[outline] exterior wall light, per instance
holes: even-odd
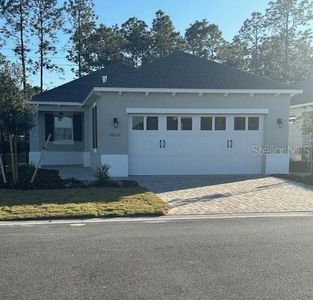
[[[114,117],[116,118],[113,118],[113,120],[114,128],[118,128],[119,123],[118,122],[118,118]]]
[[[277,121],[278,127],[281,128],[283,127],[283,120],[280,118],[278,118]]]
[[[61,121],[63,118],[63,113],[61,111],[58,116],[58,120]]]

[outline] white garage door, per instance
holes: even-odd
[[[259,115],[139,115],[129,115],[129,175],[174,175],[205,174],[257,174],[262,173],[263,162],[262,157],[256,154],[254,145],[263,146],[263,116]]]

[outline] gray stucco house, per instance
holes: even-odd
[[[291,159],[296,161],[303,160],[308,160],[310,153],[310,149],[312,142],[310,137],[302,133],[302,128],[303,124],[307,118],[313,119],[313,77],[300,82],[295,84],[296,87],[303,90],[303,94],[297,95],[291,99],[289,127],[290,127],[289,142],[291,149],[295,149],[291,153]]]
[[[103,164],[109,164],[111,176],[146,175],[226,174],[256,174],[289,173],[288,136],[289,107],[291,96],[302,92],[284,84],[237,70],[223,64],[199,58],[183,52],[176,52],[168,56],[137,68],[121,63],[117,63],[34,97],[32,102],[38,105],[38,123],[31,133],[30,161],[37,162],[46,137],[52,133],[52,139],[48,146],[43,165],[82,165],[94,168]]]

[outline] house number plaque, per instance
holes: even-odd
[[[109,136],[114,137],[120,137],[120,133],[118,132],[113,132],[109,134],[111,135]]]

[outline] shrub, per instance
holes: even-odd
[[[57,189],[64,188],[65,185],[60,176],[59,171],[55,170],[43,169],[38,169],[37,175],[33,184],[31,183],[31,179],[35,170],[35,166],[31,165],[23,165],[19,167],[19,181],[17,184],[13,184],[11,174],[8,174],[7,179],[8,181],[6,185],[0,182],[0,187],[6,188],[17,189]]]
[[[109,173],[110,166],[109,166],[105,164],[104,163],[101,167],[97,167],[96,173],[95,175],[97,179],[97,183],[100,185],[105,184],[109,179],[110,178]]]

